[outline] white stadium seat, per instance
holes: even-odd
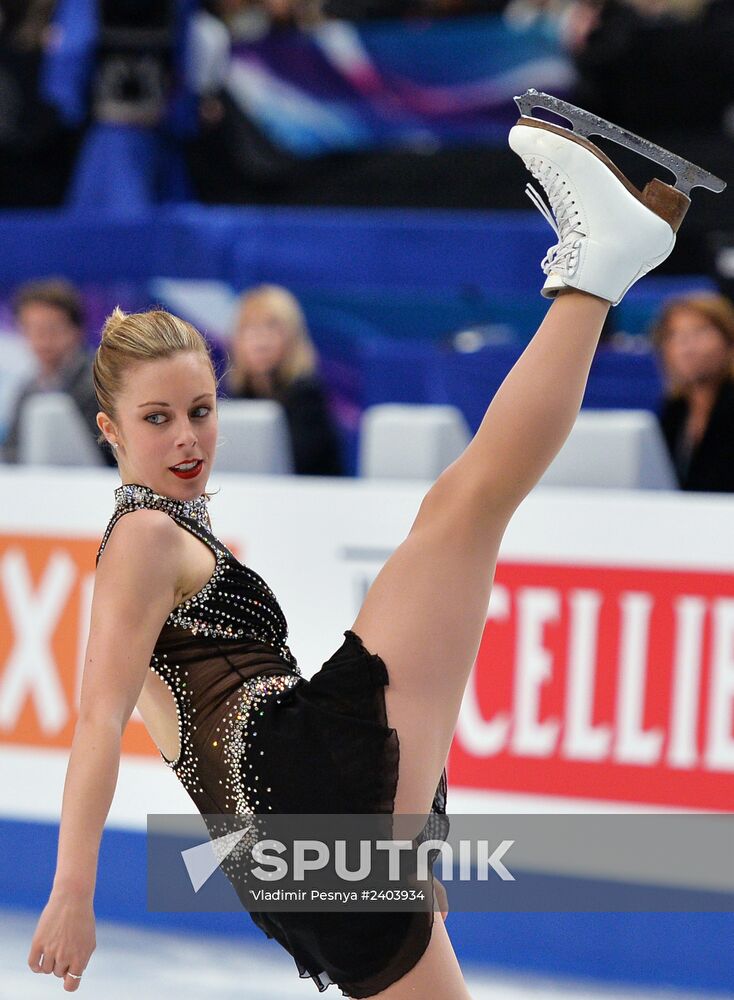
[[[540,485],[645,489],[677,489],[677,479],[656,416],[648,410],[582,410],[568,439],[541,480]]]
[[[360,427],[358,473],[361,477],[383,479],[403,479],[412,478],[433,480],[459,456],[471,438],[470,430],[460,409],[450,405],[379,404],[367,408],[362,416]]]
[[[22,464],[60,466],[105,466],[104,458],[74,400],[69,394],[62,392],[35,393],[23,401],[18,433],[18,462]]]
[[[281,404],[273,400],[222,399],[218,403],[219,430],[217,451],[214,466],[217,471],[267,475],[291,475],[294,470],[291,443],[285,412]]]

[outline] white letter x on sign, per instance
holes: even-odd
[[[59,731],[67,721],[69,710],[52,652],[51,641],[76,579],[76,568],[72,559],[62,551],[53,552],[35,594],[26,559],[20,548],[8,549],[0,563],[0,581],[16,640],[0,676],[0,728],[13,729],[28,697],[34,698],[41,730],[51,734]]]

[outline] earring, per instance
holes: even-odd
[[[117,450],[118,448],[118,444],[113,442],[111,445],[114,450]]]

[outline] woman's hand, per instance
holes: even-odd
[[[28,959],[29,967],[36,973],[50,973],[63,978],[65,990],[70,992],[78,989],[82,980],[73,978],[68,973],[81,976],[96,946],[95,921],[92,898],[54,890],[40,917],[33,937]]]

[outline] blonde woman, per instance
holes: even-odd
[[[79,713],[64,791],[56,872],[51,895],[38,923],[27,959],[32,970],[61,977],[67,990],[77,989],[95,945],[93,902],[99,842],[117,780],[122,732],[136,704],[162,755],[202,813],[391,813],[440,819],[446,807],[446,760],[467,682],[483,635],[498,550],[510,517],[556,455],[574,425],[605,317],[631,284],[672,252],[681,204],[672,188],[655,188],[654,207],[619,176],[592,146],[556,129],[523,124],[510,132],[510,144],[545,187],[559,240],[544,262],[544,294],[555,299],[534,337],[497,391],[472,442],[426,493],[408,535],[382,566],[340,647],[309,680],[303,677],[287,644],[288,626],[275,595],[254,568],[242,565],[213,532],[206,489],[217,440],[216,381],[205,342],[195,328],[166,312],[110,316],[94,366],[100,432],[116,451],[121,481],[99,552]],[[434,919],[433,904],[428,911],[307,913],[282,910],[251,915],[259,927],[292,954],[300,974],[322,991],[332,983],[351,998],[470,1000],[443,918]]]
[[[243,294],[240,300],[230,348],[231,365],[227,373],[226,392],[232,398],[277,400],[284,407],[292,448],[295,473],[305,475],[341,475],[343,471],[338,433],[317,369],[317,352],[309,334],[303,312],[296,298],[285,288],[275,285],[260,285]]]
[[[681,488],[690,491],[734,492],[734,306],[728,298],[716,293],[703,292],[670,299],[664,306],[653,327],[652,341],[661,359],[666,382],[666,393],[659,412],[659,419]]]

